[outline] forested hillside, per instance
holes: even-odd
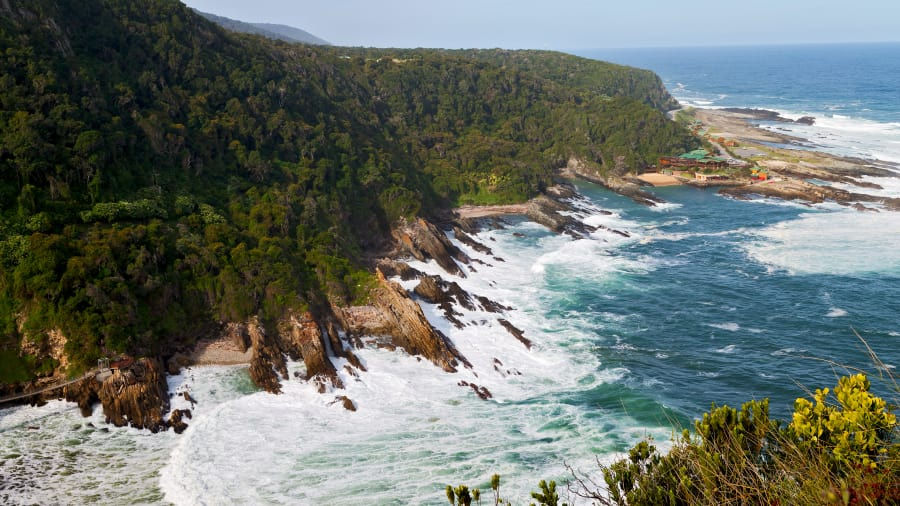
[[[41,341],[51,328],[64,333],[71,374],[109,352],[155,355],[192,340],[211,324],[259,315],[263,320],[330,301],[345,304],[365,297],[371,276],[362,257],[384,248],[392,224],[402,217],[434,214],[454,204],[521,201],[538,193],[573,155],[602,169],[643,166],[659,155],[692,148],[697,141],[660,112],[672,102],[652,73],[547,52],[368,50],[296,45],[228,32],[174,0],[10,1],[0,2],[0,361],[4,366],[0,382],[20,380],[56,366],[19,352],[22,341]]]

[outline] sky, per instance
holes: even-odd
[[[598,48],[740,45],[900,41],[900,0],[698,0],[275,0],[184,0],[189,7],[244,21],[287,24],[307,31],[336,45],[397,47],[583,49]]]

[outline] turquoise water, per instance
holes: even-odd
[[[897,217],[878,218],[841,210],[737,201],[718,196],[713,191],[682,187],[660,188],[655,193],[682,206],[666,211],[663,215],[593,186],[582,186],[584,192],[602,207],[620,207],[622,216],[648,227],[644,239],[622,246],[615,254],[637,259],[653,258],[662,265],[650,272],[626,272],[609,283],[585,283],[564,268],[548,271],[548,282],[568,295],[547,311],[549,317],[579,316],[597,330],[596,352],[607,366],[627,367],[629,373],[622,382],[597,393],[612,408],[621,396],[647,398],[678,413],[682,419],[696,417],[713,402],[733,404],[769,396],[773,413],[785,418],[802,387],[813,388],[833,385],[836,371],[826,360],[879,373],[852,330],[858,331],[885,364],[900,364],[900,270],[897,265],[900,221]],[[860,234],[836,239],[848,226]],[[591,403],[595,392],[581,393]],[[768,264],[768,253],[779,260]]]
[[[243,367],[205,367],[169,379],[170,391],[189,390],[198,401],[189,429],[181,436],[105,426],[100,410],[84,420],[73,405],[54,401],[41,408],[0,409],[0,504],[146,503],[205,504],[444,504],[443,487],[450,482],[485,487],[492,472],[503,474],[505,495],[521,501],[541,478],[566,478],[565,462],[597,478],[595,459],[608,460],[646,436],[664,444],[674,427],[686,426],[714,402],[732,404],[769,396],[773,415],[785,418],[804,389],[833,385],[844,364],[869,371],[878,393],[891,394],[878,377],[900,363],[900,213],[861,213],[834,205],[811,207],[768,200],[749,202],[726,199],[709,190],[681,187],[653,189],[670,204],[650,209],[591,184],[581,184],[580,220],[628,232],[628,238],[603,230],[577,241],[516,217],[503,230],[485,230],[476,237],[495,251],[488,256],[461,247],[487,264],[458,282],[464,289],[516,308],[505,316],[535,343],[529,351],[496,323],[496,314],[462,311],[463,329],[450,326],[435,306],[422,304],[426,314],[474,365],[453,375],[404,354],[371,347],[357,352],[369,370],[354,377],[337,364],[346,389],[321,395],[305,382],[289,381],[279,397],[254,391]],[[642,53],[617,60],[655,69],[683,102],[779,108],[790,114],[812,112],[823,117],[816,127],[796,131],[835,152],[900,159],[897,88],[895,46],[877,47],[859,57],[859,46],[836,52],[829,64],[827,51],[760,49],[760,57],[741,56],[743,49]],[[458,384],[461,379],[489,388],[495,397],[486,403]],[[874,366],[853,330],[857,330],[887,366],[882,370]],[[898,179],[875,178],[885,195],[900,196]],[[332,402],[335,395],[348,395],[358,405],[355,414]],[[413,267],[447,277],[434,263],[412,262]],[[855,75],[882,71],[870,81],[847,83]],[[177,394],[174,408],[186,403]]]

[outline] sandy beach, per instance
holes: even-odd
[[[475,206],[469,205],[460,207],[453,210],[461,218],[479,218],[500,215],[525,214],[527,210],[527,204],[512,204],[508,205],[499,205]]]
[[[674,186],[683,184],[679,179],[673,176],[659,173],[645,173],[638,176],[638,179],[656,187],[667,186]]]
[[[233,365],[249,363],[252,356],[252,350],[248,348],[246,351],[242,351],[231,339],[225,338],[213,340],[203,340],[198,343],[191,355],[191,360],[194,365]]]

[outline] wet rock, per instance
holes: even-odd
[[[463,277],[467,277],[456,261],[466,264],[470,262],[469,258],[448,239],[443,232],[432,224],[420,218],[411,223],[405,222],[393,231],[393,235],[402,249],[420,261],[434,259],[446,272]]]
[[[167,363],[167,370],[168,374],[173,375],[180,374],[182,368],[190,366],[192,362],[190,357],[188,355],[179,352],[170,357]]]
[[[811,125],[809,126],[814,125],[815,121],[815,118],[810,116],[804,116],[800,118],[796,119],[798,120],[793,121],[798,124]]]
[[[458,226],[454,226],[453,229],[455,238],[464,244],[470,247],[477,252],[493,256],[492,249],[475,240]]]
[[[418,305],[399,284],[387,280],[382,272],[376,269],[377,286],[372,295],[375,307],[379,310],[384,327],[381,334],[392,337],[392,344],[405,350],[412,355],[421,355],[448,372],[455,372],[459,361],[471,368],[467,360],[461,355],[444,335],[430,324]]]
[[[192,417],[191,410],[187,409],[175,409],[170,415],[168,425],[173,429],[175,433],[180,434],[187,430],[188,424],[184,422],[184,418],[190,419]]]
[[[378,261],[377,266],[384,274],[387,277],[399,277],[405,281],[417,279],[425,275],[420,271],[411,267],[406,263],[385,258]]]
[[[340,402],[345,409],[353,412],[357,411],[355,403],[348,397],[344,395],[336,397],[334,401],[330,404],[334,404]]]
[[[129,425],[141,429],[145,428],[155,432],[166,429],[167,425],[162,416],[168,408],[168,394],[164,371],[160,362],[154,359],[143,358],[134,362],[129,368],[117,370],[103,382],[98,394],[107,421],[119,427]]]
[[[248,333],[251,341],[252,355],[249,368],[251,378],[258,387],[270,393],[277,394],[281,392],[281,385],[279,379],[279,373],[283,379],[287,379],[288,375],[286,364],[282,352],[275,340],[268,336],[260,324],[257,317],[252,317],[247,325]]]
[[[490,391],[485,387],[474,384],[463,380],[458,383],[459,386],[468,387],[472,389],[478,397],[483,400],[487,400],[493,397]]]
[[[324,393],[329,385],[339,388],[343,387],[343,383],[338,376],[335,368],[328,356],[328,352],[321,329],[310,313],[305,313],[301,315],[292,314],[287,318],[279,323],[279,334],[282,351],[293,357],[301,356],[306,366],[308,380],[315,383],[319,392]]]
[[[513,325],[507,320],[503,319],[498,319],[498,322],[512,335],[529,349],[532,347],[532,342],[524,336],[524,332]]]
[[[568,160],[567,166],[561,172],[564,176],[578,178],[604,186],[615,192],[628,197],[637,202],[644,205],[652,206],[665,201],[644,190],[638,185],[612,173],[602,173],[597,169],[582,160],[573,157]],[[620,170],[624,168],[619,167]]]
[[[570,216],[561,213],[568,212],[573,210],[570,206],[545,195],[541,195],[529,201],[526,207],[526,216],[531,220],[545,226],[554,232],[559,233],[566,233],[576,238],[582,238],[597,229],[595,227],[591,227]]]

